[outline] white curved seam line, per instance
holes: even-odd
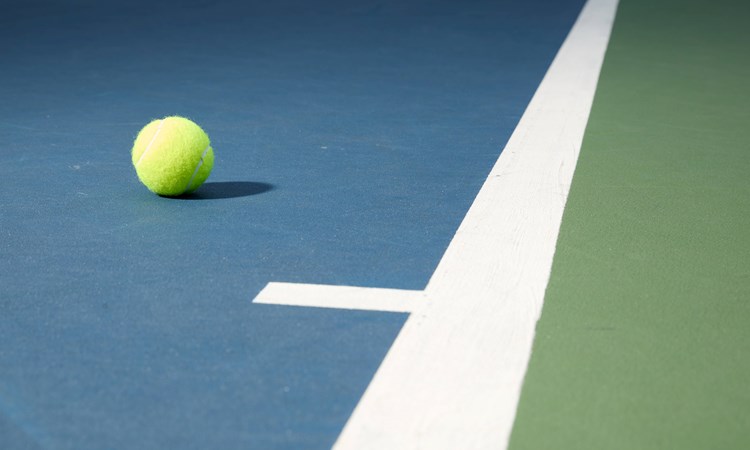
[[[165,119],[162,119],[159,124],[156,131],[149,142],[147,146],[141,155],[136,163],[137,167],[143,159],[144,157],[150,149],[156,138],[160,132],[163,124],[164,124]]]
[[[203,159],[207,153],[210,148],[210,142],[209,144],[204,151],[203,151],[199,161],[185,189],[185,192],[189,191],[192,184],[201,166],[203,165],[204,159]]]

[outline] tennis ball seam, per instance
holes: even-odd
[[[146,154],[147,154],[154,143],[162,128],[166,119],[162,119],[157,127],[157,129],[149,142],[144,150],[141,154],[138,160],[135,165],[137,167],[141,162],[144,158]]]
[[[199,161],[194,171],[191,176],[185,189],[182,193],[189,191],[194,180],[204,162],[204,159],[211,147],[209,143],[202,153]]]

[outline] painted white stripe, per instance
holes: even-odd
[[[618,0],[589,0],[549,69],[517,127],[463,221],[424,292],[424,298],[416,305],[334,446],[336,450],[401,449],[506,449],[547,284],[561,220],[616,10]],[[318,286],[306,297],[305,289],[295,293],[294,304],[316,304]],[[354,305],[359,293],[348,291]],[[389,296],[388,290],[380,290],[385,302]],[[371,298],[374,293],[362,291],[362,295]]]
[[[424,301],[425,292],[406,290],[341,286],[271,282],[257,296],[253,302],[257,303],[296,306],[385,311],[394,312],[411,312]]]
[[[157,129],[141,155],[135,165],[137,167],[141,162],[144,158],[144,156],[148,153],[152,146],[156,138],[159,134],[166,119],[162,119],[157,127]]]
[[[183,192],[185,192],[189,191],[196,176],[198,172],[204,161],[204,158],[211,147],[210,148],[210,143],[209,143],[202,153],[199,161],[192,175],[191,176],[185,189]]]

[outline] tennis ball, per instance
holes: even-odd
[[[214,155],[208,136],[197,124],[183,117],[172,116],[150,122],[139,132],[132,149],[132,161],[141,182],[151,191],[162,196],[177,196],[195,191],[208,177],[213,167]]]

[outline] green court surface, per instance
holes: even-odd
[[[510,449],[750,449],[750,182],[750,6],[744,1],[675,1],[623,0],[620,5],[563,220],[550,281],[510,444]]]

